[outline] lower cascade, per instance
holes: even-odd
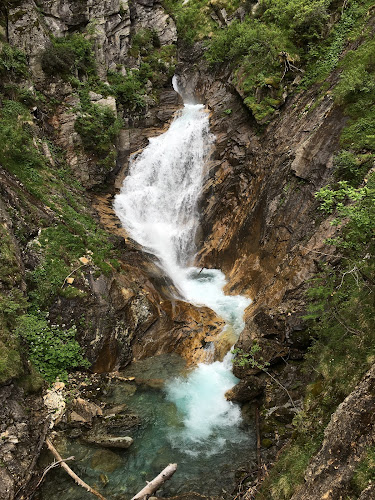
[[[119,218],[130,236],[158,258],[161,266],[174,283],[184,300],[194,304],[208,306],[224,319],[234,341],[244,327],[243,318],[244,310],[251,301],[243,296],[228,296],[222,291],[227,280],[219,269],[200,269],[193,266],[195,254],[195,238],[199,223],[198,200],[201,193],[207,164],[214,137],[209,130],[209,115],[202,104],[185,103],[166,132],[149,140],[149,145],[131,161],[129,171],[120,193],[115,197],[114,208]],[[187,374],[167,380],[165,390],[169,401],[175,404],[184,426],[169,431],[169,439],[173,447],[191,456],[207,456],[223,452],[228,443],[244,442],[249,438],[240,429],[242,419],[240,408],[225,399],[224,393],[236,384],[237,380],[232,371],[232,355],[228,352],[223,361],[209,362],[213,357],[207,351],[207,363],[201,363]],[[173,78],[174,90],[179,91],[175,77]]]

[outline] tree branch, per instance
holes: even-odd
[[[70,467],[66,464],[49,439],[46,439],[46,443],[48,448],[54,456],[60,463],[60,466],[68,473],[70,477],[72,477],[77,484],[82,487],[87,491],[91,493],[97,497],[101,500],[106,500],[101,494],[89,486],[89,485],[79,478],[79,476],[74,473]]]
[[[139,492],[130,500],[145,500],[161,487],[162,484],[172,477],[175,472],[177,468],[177,464],[169,464],[163,471],[150,482]]]

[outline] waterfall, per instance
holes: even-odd
[[[149,145],[130,162],[129,173],[125,179],[120,193],[115,197],[114,208],[119,218],[131,237],[143,246],[145,250],[157,256],[163,269],[171,278],[184,299],[196,305],[206,305],[215,311],[238,336],[243,328],[243,313],[251,300],[241,296],[229,296],[224,294],[225,277],[221,271],[216,269],[206,269],[200,270],[192,265],[195,257],[195,238],[199,223],[198,200],[203,188],[205,170],[214,138],[209,129],[209,115],[202,104],[185,103],[166,132],[149,140]],[[189,448],[192,453],[200,452],[203,444],[210,440],[209,453],[218,451],[223,440],[220,436],[220,429],[230,426],[236,427],[241,420],[239,407],[225,400],[224,393],[238,381],[231,372],[231,355],[227,354],[225,361],[199,365],[185,378],[179,378],[170,382],[166,387],[167,396],[184,416],[185,429],[176,436],[170,436],[174,443],[182,448]],[[176,77],[173,81],[174,90],[179,92]]]

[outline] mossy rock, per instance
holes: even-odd
[[[262,447],[267,449],[271,447],[273,445],[273,441],[271,439],[265,438],[266,439],[262,439],[261,444]]]
[[[39,372],[31,364],[29,373],[24,375],[18,380],[18,384],[24,389],[26,393],[31,394],[38,393],[43,387],[45,383],[44,379],[42,377]]]

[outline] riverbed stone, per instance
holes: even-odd
[[[110,473],[121,467],[123,464],[123,460],[115,453],[109,450],[104,449],[96,451],[92,457],[91,462],[91,467],[96,470],[106,473]]]
[[[103,415],[103,411],[99,406],[92,402],[84,399],[80,397],[78,397],[71,403],[70,407],[71,411],[70,410],[69,418],[70,422],[80,422],[84,423],[91,424],[94,417]]]
[[[88,438],[84,438],[85,441],[104,447],[109,448],[114,448],[127,449],[133,444],[133,438],[127,436],[121,437],[101,435],[92,439]]]

